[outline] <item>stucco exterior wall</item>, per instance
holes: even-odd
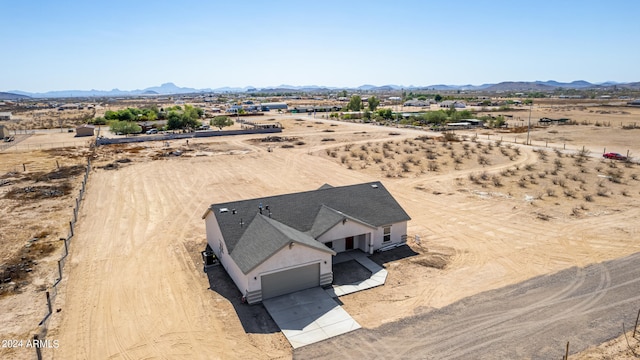
[[[222,241],[222,235],[217,222],[214,212],[209,212],[205,218],[205,222],[207,237],[207,242],[220,262],[223,266],[241,292],[244,294],[244,290],[247,289],[247,278],[228,254],[228,250]],[[221,247],[221,242],[222,244],[222,250]]]
[[[384,246],[394,243],[398,243],[402,241],[402,237],[407,234],[407,222],[399,222],[401,223],[390,224],[391,228],[391,240],[385,243],[383,242],[384,232],[384,226],[377,229],[372,233],[373,241],[373,250],[376,250]]]
[[[248,283],[247,288],[249,292],[261,289],[261,276],[266,274],[289,269],[314,263],[320,263],[320,275],[332,272],[332,254],[327,252],[321,251],[295,242],[292,247],[286,246],[276,253],[271,257],[251,271],[247,276]]]

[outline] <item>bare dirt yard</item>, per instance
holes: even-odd
[[[345,185],[380,179],[410,215],[408,251],[376,256],[390,273],[384,286],[340,298],[345,309],[369,332],[423,325],[410,321],[479,294],[515,286],[536,277],[570,270],[567,280],[576,277],[576,269],[638,253],[640,165],[601,159],[602,150],[640,154],[640,143],[632,141],[639,129],[622,129],[616,122],[632,123],[640,113],[626,114],[601,114],[612,126],[578,125],[533,128],[534,147],[522,146],[523,134],[513,141],[495,131],[458,133],[455,139],[445,141],[443,134],[309,118],[278,118],[286,130],[277,137],[258,135],[148,143],[102,147],[97,150],[75,236],[54,307],[61,310],[50,318],[46,338],[58,340],[59,348],[44,350],[45,358],[185,358],[290,358],[296,354],[261,307],[240,304],[240,295],[220,268],[204,273],[199,253],[206,245],[202,214],[211,203],[311,190],[324,184]],[[15,294],[1,299],[31,306],[36,315],[20,316],[17,305],[3,315],[2,337],[28,337],[45,311],[44,296],[34,288],[20,299]],[[570,349],[575,358],[583,359],[632,356],[623,344],[622,328],[599,337],[600,341]],[[71,210],[54,209],[41,211],[53,217],[61,237]],[[10,240],[13,255],[42,229],[36,228]],[[12,153],[0,153],[3,173],[18,172],[22,159],[6,162]],[[33,358],[33,349],[0,350],[14,358]],[[581,110],[566,109],[569,117],[592,116],[588,108]],[[382,348],[379,357],[397,357],[397,349]],[[31,201],[27,213],[43,215]],[[16,225],[25,222],[24,230],[35,224],[16,218]],[[555,151],[552,147],[564,148],[585,152]],[[3,205],[3,219],[9,214],[9,205]],[[548,110],[533,108],[537,116]]]

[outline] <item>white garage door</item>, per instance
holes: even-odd
[[[319,286],[320,272],[320,263],[316,263],[310,265],[299,267],[261,276],[262,296],[262,300],[289,293],[302,290],[313,287]]]

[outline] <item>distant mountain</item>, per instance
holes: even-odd
[[[483,89],[484,91],[493,92],[521,91],[553,91],[557,86],[547,85],[542,83],[532,82],[502,82]]]
[[[41,98],[95,97],[114,97],[156,95],[167,95],[215,93],[266,92],[276,93],[295,92],[329,92],[337,90],[346,89],[357,91],[395,91],[399,90],[450,91],[484,91],[488,92],[529,91],[552,91],[556,89],[595,89],[614,86],[621,88],[640,89],[640,82],[621,83],[609,82],[598,84],[594,84],[581,80],[565,83],[552,80],[546,81],[522,82],[503,82],[496,84],[468,85],[448,85],[442,84],[423,86],[402,86],[390,84],[379,86],[367,84],[355,88],[335,87],[329,87],[314,85],[294,86],[285,84],[274,87],[257,88],[252,86],[242,87],[227,87],[198,89],[187,87],[181,87],[169,82],[160,85],[139,90],[122,90],[118,89],[106,90],[69,90],[51,91],[43,93],[32,93],[16,90],[10,90],[4,93],[0,93],[0,99]]]
[[[546,85],[554,87],[565,88],[575,89],[588,88],[596,86],[596,85],[583,80],[575,81],[574,81],[570,83],[565,83],[559,82],[552,80],[548,80],[550,81],[537,81],[534,83],[539,84]]]
[[[0,100],[18,100],[31,98],[29,96],[21,94],[19,94],[11,92],[0,92]]]

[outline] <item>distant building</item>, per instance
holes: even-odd
[[[280,110],[285,110],[289,109],[287,103],[281,102],[269,102],[265,103],[261,103],[260,105],[262,108],[264,112],[266,107],[270,110],[275,110],[282,109]]]
[[[627,103],[627,105],[632,106],[640,106],[640,99],[635,99],[637,100],[633,100]]]
[[[95,126],[93,125],[84,124],[77,127],[76,128],[76,137],[90,136],[94,136],[94,134]]]
[[[0,125],[0,139],[2,139],[7,138],[11,136],[9,131],[10,130],[5,127],[6,126]]]
[[[0,112],[0,120],[11,120],[12,118],[12,113],[10,112]]]
[[[441,102],[440,105],[441,108],[452,108],[450,107],[457,108],[466,108],[466,107],[465,103],[458,101],[447,100]]]
[[[421,100],[413,99],[407,101],[402,105],[404,106],[423,107],[431,106],[430,105],[435,103],[435,100],[429,99],[425,100]]]

